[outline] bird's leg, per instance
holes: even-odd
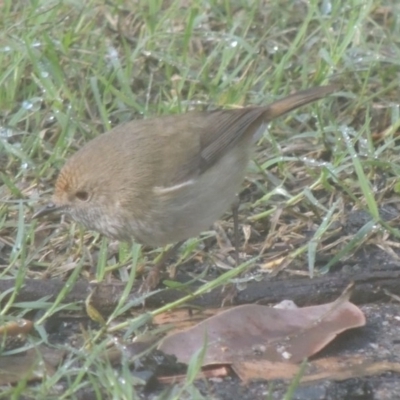
[[[235,195],[235,200],[232,204],[231,207],[233,218],[234,240],[234,244],[235,252],[234,256],[235,258],[236,266],[238,266],[240,262],[239,257],[239,247],[240,243],[239,232],[239,222],[238,213],[240,202],[239,195]],[[237,289],[234,284],[230,283],[230,284],[226,285],[223,289],[226,293],[222,301],[222,306],[229,304],[233,304],[237,293]]]
[[[141,293],[155,289],[158,285],[160,281],[160,274],[163,269],[165,269],[167,260],[176,253],[176,252],[185,241],[180,241],[169,248],[163,251],[146,277],[144,281],[139,290]]]
[[[239,240],[240,242],[239,233],[239,223],[238,212],[240,204],[240,199],[238,195],[236,193],[235,199],[232,205],[231,206],[233,218],[234,238],[235,256],[234,254],[235,258],[236,265],[240,264],[239,263]]]

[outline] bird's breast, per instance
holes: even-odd
[[[162,246],[191,238],[196,236],[203,231],[208,230],[211,226],[230,206],[239,190],[244,177],[249,157],[249,152],[239,148],[234,148],[220,159],[217,163],[196,178],[167,187],[161,187],[157,186],[153,188],[153,198],[149,205],[150,210],[142,215],[138,214],[129,221],[124,221],[130,225],[130,230],[137,241],[154,246]]]

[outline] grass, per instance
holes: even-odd
[[[256,265],[267,265],[280,258],[286,260],[289,270],[305,269],[314,275],[327,272],[332,265],[353,255],[358,249],[388,240],[397,242],[400,234],[395,225],[381,219],[381,209],[398,201],[399,148],[398,133],[399,124],[398,79],[400,52],[400,5],[395,1],[362,0],[318,1],[232,1],[194,0],[190,2],[171,0],[121,1],[21,1],[3,0],[0,21],[0,106],[2,121],[0,132],[0,274],[2,279],[14,277],[20,287],[26,277],[42,278],[62,277],[67,281],[66,292],[77,278],[105,280],[112,271],[113,279],[126,282],[128,294],[136,273],[160,251],[113,243],[70,222],[30,221],[31,212],[50,196],[55,178],[65,159],[90,139],[124,121],[197,109],[225,108],[268,103],[294,90],[335,81],[343,86],[340,95],[298,111],[273,122],[256,148],[242,194],[241,223],[251,225],[249,258],[260,255]],[[85,344],[75,350],[71,363],[86,362],[87,369],[78,373],[63,364],[50,379],[22,388],[27,398],[75,398],[84,389],[106,394],[115,399],[136,398],[131,385],[121,385],[111,366],[83,356],[106,341],[111,333],[88,331]],[[15,304],[13,297],[2,306],[2,318],[32,316],[32,310],[42,309],[36,336],[29,339],[33,344],[48,340],[44,323],[54,314],[65,308],[76,314],[76,305],[61,304],[65,294],[61,293],[55,303]],[[126,307],[123,300],[106,323],[107,328],[118,321],[118,333],[139,332],[145,318],[121,323],[121,313]],[[365,210],[372,219],[359,225],[355,232],[338,232],[351,210]],[[203,240],[214,243],[203,236],[188,242],[180,257],[179,263],[201,256]],[[161,398],[185,398],[195,387],[189,383],[182,394],[175,389]],[[19,387],[3,387],[5,398],[18,398]],[[237,272],[226,273],[207,285],[222,285]],[[68,381],[68,391],[59,397],[54,386]],[[230,233],[233,224],[228,214],[222,226]],[[255,261],[247,263],[243,269],[254,268]],[[320,262],[320,253],[329,261]],[[120,377],[129,376],[124,368]]]

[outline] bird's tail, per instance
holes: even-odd
[[[297,92],[273,103],[267,106],[265,110],[264,119],[269,120],[274,119],[299,107],[315,101],[324,97],[338,90],[339,89],[338,85],[331,85],[316,87],[309,89]]]

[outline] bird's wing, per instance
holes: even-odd
[[[162,176],[164,183],[172,185],[179,185],[192,179],[208,170],[230,149],[243,140],[243,146],[248,146],[247,140],[252,141],[255,133],[267,122],[279,116],[304,105],[322,98],[338,89],[336,85],[329,85],[309,89],[297,92],[266,106],[260,107],[247,107],[242,109],[213,111],[214,112],[190,113],[160,118],[158,131],[165,131],[164,137],[175,145],[165,145],[163,157],[165,170]],[[180,162],[168,162],[172,157]]]
[[[243,109],[231,110],[217,111],[209,113],[208,120],[208,127],[200,135],[201,144],[200,163],[200,169],[202,173],[209,168],[220,159],[220,157],[239,142],[242,138],[247,138],[251,141],[254,134],[260,127],[263,123],[263,115],[265,111],[265,107],[248,107]]]
[[[194,179],[214,165],[225,153],[244,137],[251,136],[262,123],[262,115],[265,109],[260,107],[235,110],[225,110],[199,113],[195,112],[185,114],[183,119],[179,116],[170,122],[174,124],[173,130],[168,131],[168,125],[164,125],[165,137],[173,146],[165,144],[163,151],[164,168],[161,172],[163,186],[179,185],[183,183]],[[164,119],[164,123],[168,123],[168,119]],[[179,160],[179,162],[172,162],[172,160]]]

